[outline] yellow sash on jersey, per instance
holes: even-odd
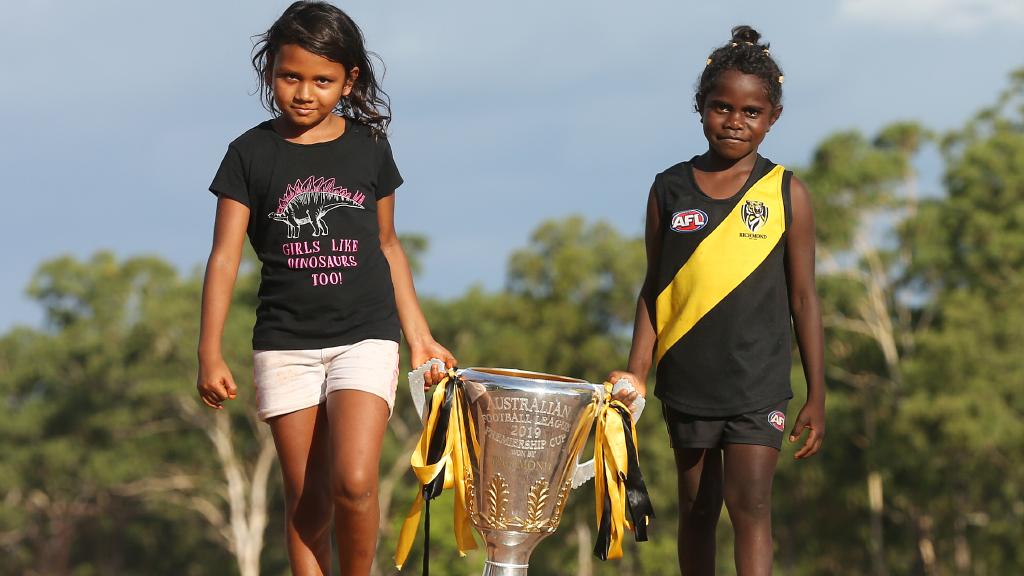
[[[782,193],[784,167],[777,165],[749,189],[726,218],[698,246],[670,283],[657,297],[656,306],[657,340],[656,363],[707,313],[732,291],[766,259],[780,239],[785,229],[785,217]],[[767,219],[757,219],[757,202],[763,203],[767,210]]]

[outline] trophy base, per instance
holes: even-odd
[[[481,534],[486,542],[487,557],[482,576],[527,576],[529,559],[537,544],[549,533],[528,533],[493,530],[480,530]]]
[[[511,564],[488,561],[486,561],[482,576],[527,576],[528,570],[528,565],[524,564]]]

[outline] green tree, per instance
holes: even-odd
[[[182,279],[171,266],[155,258],[141,257],[118,261],[111,253],[100,253],[85,262],[66,256],[41,265],[28,290],[43,306],[47,321],[46,330],[16,329],[0,340],[0,396],[7,400],[11,416],[0,421],[0,440],[4,448],[0,466],[4,492],[0,502],[0,543],[11,560],[2,568],[18,574],[168,573],[185,574],[230,573],[233,562],[244,573],[257,574],[267,507],[265,496],[273,452],[264,435],[230,434],[230,425],[249,421],[254,403],[251,393],[227,413],[211,417],[194,411],[195,345],[200,284],[197,276]],[[225,345],[238,371],[249,364],[248,343],[252,312],[243,304],[231,313]],[[255,285],[251,270],[239,285],[240,299],[255,298]],[[208,546],[209,540],[222,545],[222,550]]]
[[[962,129],[942,137],[945,195],[919,195],[912,165],[917,150],[931,139],[929,132],[911,124],[889,125],[870,141],[852,132],[826,139],[802,175],[813,193],[819,233],[819,280],[826,331],[829,388],[829,440],[820,460],[811,468],[781,465],[777,485],[786,487],[776,502],[776,530],[780,562],[788,574],[850,573],[893,574],[983,574],[1017,572],[1023,561],[1014,543],[1022,538],[1020,471],[1010,463],[1020,458],[1023,444],[1020,388],[1024,366],[1018,354],[1022,321],[1021,277],[1024,144],[1021,116],[1022,74],[1016,74],[1009,90]]]
[[[913,346],[914,334],[924,325],[902,292],[911,251],[899,244],[893,229],[908,215],[914,213],[920,200],[911,160],[931,135],[916,124],[898,123],[885,127],[871,140],[854,131],[832,135],[817,147],[810,166],[799,172],[812,192],[818,236],[819,285],[826,336],[826,372],[829,382],[829,441],[818,462],[780,467],[779,483],[802,488],[780,502],[777,526],[781,562],[795,572],[843,571],[858,565],[861,572],[881,576],[889,574],[886,546],[885,463],[895,453],[888,449],[887,424],[895,415],[902,382],[902,361]],[[800,512],[807,509],[828,510],[830,515],[848,520],[822,526],[819,517]],[[867,555],[848,546],[850,537],[863,542]],[[794,372],[798,403],[803,390],[802,375]],[[819,535],[810,551],[804,543],[813,534]],[[836,501],[855,501],[854,507],[836,507]],[[851,536],[849,526],[865,526]],[[837,532],[829,537],[819,537],[831,528]]]
[[[141,512],[135,489],[161,474],[165,462],[183,457],[197,438],[188,434],[170,436],[181,429],[175,418],[174,396],[168,394],[190,361],[179,342],[192,339],[189,326],[178,319],[195,288],[181,281],[170,265],[152,258],[135,258],[119,263],[110,253],[101,253],[86,261],[60,257],[41,266],[28,291],[45,309],[48,330],[15,329],[0,342],[0,393],[11,409],[0,425],[4,448],[0,468],[5,492],[2,505],[6,548],[14,563],[5,563],[12,573],[38,574],[105,573],[136,569],[143,556],[161,554],[161,543],[147,541],[148,536],[124,529],[139,526]],[[223,559],[197,555],[217,567]],[[181,573],[191,573],[187,562],[179,566]]]
[[[935,141],[929,131],[911,122],[889,125],[870,138],[853,131],[836,134],[821,142],[801,175],[812,192],[819,236],[819,284],[826,327],[829,435],[822,455],[798,466],[781,459],[773,508],[779,572],[790,576],[826,574],[1016,574],[1024,564],[1024,467],[1024,365],[1019,352],[1024,335],[1024,75],[1021,70],[992,106],[939,140],[945,167],[944,194],[920,193],[913,165],[920,150]],[[201,278],[197,272],[184,277],[160,259],[99,253],[87,260],[61,257],[42,264],[28,290],[45,311],[45,327],[12,329],[0,337],[0,395],[8,409],[0,429],[0,574],[286,574],[287,559],[281,538],[264,539],[265,526],[283,521],[268,429],[254,418],[250,343],[258,278],[249,253],[225,332],[224,349],[243,392],[219,414],[200,409],[193,387]],[[475,287],[455,299],[424,299],[424,308],[436,338],[455,352],[464,366],[506,366],[598,380],[625,363],[636,293],[645,266],[641,239],[622,236],[610,226],[574,217],[545,223],[535,230],[528,245],[509,257],[505,289],[492,292]],[[593,562],[593,497],[589,486],[574,493],[558,533],[541,543],[531,562],[537,574],[675,575],[675,470],[654,396],[640,427],[641,461],[657,512],[647,544],[627,543],[623,561]],[[381,461],[382,534],[375,574],[389,573],[396,530],[417,488],[407,463],[421,426],[404,393],[404,378]],[[450,495],[434,505],[432,568],[438,574],[479,574],[483,553],[459,560],[452,536]],[[721,566],[731,566],[728,523],[721,522]],[[402,239],[413,261],[428,247],[421,236]],[[803,392],[798,364],[794,364],[795,405]]]
[[[920,558],[924,573],[993,574],[1021,571],[1024,555],[1018,544],[1024,537],[1024,475],[1018,463],[1024,455],[1024,367],[1019,346],[1024,339],[1024,127],[1024,73],[1023,69],[1012,75],[1011,83],[993,106],[981,111],[961,129],[947,135],[943,142],[946,196],[926,203],[903,230],[904,241],[914,246],[913,275],[918,284],[936,305],[935,327],[919,339],[916,355],[907,365],[908,392],[903,408],[906,418],[898,423],[908,452],[928,456],[901,460],[893,468],[908,485],[903,495],[926,553]]]

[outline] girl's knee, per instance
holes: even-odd
[[[333,485],[332,496],[336,505],[355,511],[361,511],[371,506],[376,506],[377,489],[378,479],[376,473],[353,471],[349,470],[342,474],[337,474]]]
[[[758,519],[765,519],[770,518],[771,512],[771,493],[757,490],[737,490],[726,494],[725,499],[726,506],[731,516],[734,517],[740,515],[747,518]]]

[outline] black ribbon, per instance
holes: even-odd
[[[439,413],[434,430],[429,442],[427,457],[427,464],[437,463],[444,450],[448,432],[450,416],[456,384],[462,381],[453,373],[448,379],[444,391],[444,397],[438,409]],[[445,470],[443,466],[438,475],[430,482],[422,486],[422,490],[424,501],[424,548],[422,570],[423,576],[429,576],[430,526],[430,501],[439,496],[443,492],[445,477]],[[433,405],[429,403],[428,409]],[[430,415],[428,410],[428,420]]]
[[[635,541],[639,542],[648,541],[647,526],[649,519],[655,516],[653,508],[639,465],[637,448],[633,441],[634,424],[630,412],[622,405],[613,405],[612,407],[622,420],[628,459],[626,475],[624,479],[627,506],[633,526]],[[607,484],[603,496],[604,504],[594,551],[595,556],[603,561],[607,560],[611,539],[611,503]]]
[[[640,469],[637,449],[633,441],[633,422],[629,411],[621,407],[615,407],[623,421],[625,433],[625,441],[628,457],[628,468],[625,483],[628,508],[634,529],[635,541],[640,542],[647,541],[647,525],[650,519],[655,517],[654,510]]]
[[[597,537],[593,554],[603,561],[607,560],[609,550],[611,541],[611,512],[610,514],[611,503],[608,490],[606,489],[603,494],[604,504]]]

